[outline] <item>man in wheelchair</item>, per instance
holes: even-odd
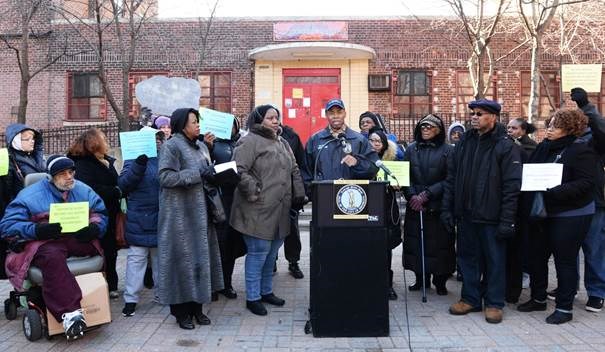
[[[44,179],[23,189],[8,206],[0,223],[0,233],[3,239],[7,241],[12,251],[6,258],[6,271],[11,283],[17,291],[24,291],[23,287],[30,265],[36,266],[41,270],[43,278],[42,295],[46,307],[58,322],[62,321],[67,339],[76,339],[82,335],[86,325],[80,304],[82,293],[79,286],[67,265],[67,258],[71,256],[94,256],[102,253],[98,239],[104,235],[107,224],[107,213],[103,201],[91,188],[74,178],[75,171],[74,162],[65,156],[55,155],[49,158],[47,164],[47,172],[51,175],[51,179]],[[63,233],[60,223],[48,223],[50,204],[65,202],[89,202],[89,225],[73,233]]]

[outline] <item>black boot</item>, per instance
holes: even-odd
[[[543,311],[545,311],[547,307],[547,306],[546,302],[541,303],[534,300],[535,299],[530,299],[530,300],[524,303],[517,306],[517,310],[521,312]]]
[[[177,318],[177,322],[180,328],[182,329],[191,330],[195,328],[195,326],[192,320],[192,317],[188,315],[183,317]]]
[[[231,299],[236,299],[237,297],[237,292],[232,288],[234,287],[228,287],[224,289],[219,291],[218,292],[226,297],[226,298]]]
[[[211,320],[203,313],[203,305],[201,304],[195,304],[194,312],[192,316],[199,325],[209,325],[211,324]]]
[[[300,279],[304,278],[304,275],[300,268],[298,264],[298,262],[290,262],[288,268],[289,271],[292,276],[296,279]]]
[[[418,291],[422,289],[422,274],[420,273],[416,273],[415,276],[416,276],[416,280],[415,284],[408,287],[410,292],[411,291]],[[428,273],[425,278],[425,285],[427,290],[429,290],[431,286],[430,281],[430,276]]]
[[[267,315],[267,311],[263,304],[262,304],[261,300],[258,300],[254,301],[246,301],[246,305],[247,309],[251,311],[253,314],[263,316]]]
[[[549,324],[556,324],[556,325],[565,323],[571,321],[573,317],[572,313],[566,313],[556,310],[551,314],[551,315],[547,317],[545,321]]]
[[[285,304],[285,300],[280,298],[276,296],[272,293],[265,295],[261,295],[261,301],[277,306],[282,306]]]

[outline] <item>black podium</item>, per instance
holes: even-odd
[[[389,281],[387,256],[388,244],[385,196],[388,183],[384,182],[353,180],[337,180],[313,182],[313,208],[310,237],[310,325],[310,329],[315,337],[365,337],[388,336],[389,332],[388,279]]]

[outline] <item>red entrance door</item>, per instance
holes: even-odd
[[[282,108],[283,116],[283,124],[293,127],[299,135],[303,143],[315,132],[327,126],[327,121],[324,109],[325,105],[330,99],[340,97],[340,69],[283,69],[283,104]]]

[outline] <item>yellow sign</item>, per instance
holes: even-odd
[[[68,233],[75,232],[89,225],[89,202],[70,202],[68,203],[54,203],[50,205],[49,223],[60,223],[62,228],[62,233]]]
[[[383,161],[383,165],[391,171],[397,179],[399,186],[404,187],[410,186],[409,170],[409,166],[410,166],[408,161]],[[386,175],[384,171],[380,170],[377,177],[377,180],[388,181],[393,178]],[[391,183],[394,187],[396,184]]]
[[[301,88],[293,88],[292,91],[292,98],[295,99],[302,99],[303,97],[303,89]]]
[[[580,87],[590,93],[599,92],[601,91],[602,64],[569,64],[567,65],[562,65],[562,82],[563,92],[570,92],[572,88]]]
[[[0,151],[0,176],[4,176],[8,174],[9,166],[9,159],[8,152],[7,148],[1,148]]]

